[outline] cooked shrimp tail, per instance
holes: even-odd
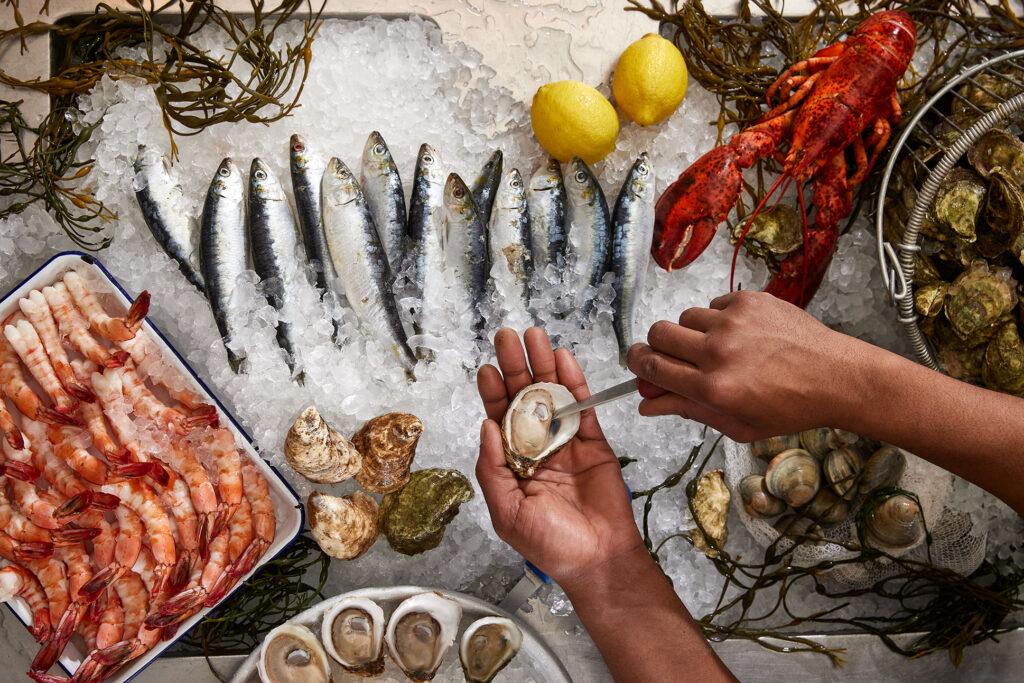
[[[203,604],[205,607],[211,607],[217,604],[231,589],[237,581],[237,577],[232,577],[228,571],[224,571],[217,579],[209,591]]]
[[[0,428],[4,433],[6,439],[12,448],[20,451],[24,446],[24,441],[21,433],[6,406],[1,394],[0,397]]]
[[[80,516],[93,507],[94,501],[94,494],[90,491],[84,491],[69,498],[54,509],[53,516],[56,521],[61,525],[67,524]]]
[[[49,542],[35,541],[21,541],[14,549],[14,553],[15,559],[19,562],[35,559],[45,559],[53,556],[54,544]]]
[[[137,330],[147,315],[150,307],[151,297],[148,291],[142,291],[132,304],[128,312],[124,318],[125,325],[130,329]]]
[[[98,598],[101,593],[125,573],[127,569],[118,565],[113,565],[104,568],[95,573],[92,578],[79,589],[79,595],[87,600],[92,601]]]
[[[176,563],[167,576],[167,585],[171,593],[176,594],[188,584],[191,572],[197,556],[193,550],[180,553]]]
[[[53,425],[60,425],[79,426],[82,424],[79,418],[75,415],[62,413],[52,407],[46,408],[41,412],[37,412],[37,419]]]
[[[198,586],[179,593],[165,602],[154,612],[146,618],[145,625],[151,628],[160,628],[169,626],[183,621],[202,608],[207,597],[207,592],[203,586]]]
[[[106,511],[114,511],[121,503],[120,498],[114,494],[99,492],[92,492],[93,496],[92,509]]]
[[[225,573],[230,575],[236,580],[250,571],[266,551],[267,543],[262,539],[256,537],[249,545],[239,558],[228,569]]]
[[[28,463],[10,460],[0,465],[0,475],[7,476],[26,482],[33,482],[41,476],[39,470],[35,467]]]
[[[114,369],[122,367],[130,359],[130,355],[126,352],[121,350],[115,352],[111,352],[110,356],[102,363],[103,367],[110,369]]]
[[[63,528],[50,532],[54,545],[62,546],[91,540],[100,534],[100,529],[96,528]]]
[[[206,412],[198,413],[194,412],[185,419],[186,425],[189,430],[204,427],[218,428],[220,426],[219,415],[214,409],[212,412]]]
[[[74,632],[85,611],[85,607],[73,604],[63,614],[51,638],[40,649],[32,661],[31,670],[43,672],[49,670],[60,656]]]
[[[25,599],[31,609],[33,617],[33,622],[29,629],[34,638],[40,643],[50,638],[51,624],[47,597],[41,584],[36,576],[22,567],[15,565],[11,565],[0,569],[0,601],[7,601],[17,595]]]
[[[128,462],[114,465],[109,468],[109,474],[112,479],[132,479],[149,476],[154,472],[153,462]]]

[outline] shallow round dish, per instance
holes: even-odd
[[[571,679],[558,657],[533,629],[512,615],[490,603],[459,592],[413,586],[364,588],[335,596],[320,603],[292,618],[290,622],[306,626],[319,635],[324,614],[335,604],[345,597],[356,596],[372,599],[380,605],[389,618],[395,607],[404,599],[418,593],[434,590],[459,603],[463,611],[457,641],[469,624],[483,616],[499,616],[511,618],[523,632],[523,643],[519,653],[494,679],[494,683],[531,680],[546,683],[571,683]],[[335,682],[372,680],[382,682],[399,682],[408,680],[390,657],[386,657],[386,671],[381,677],[366,679],[346,672],[332,659],[332,671]],[[434,680],[440,683],[464,681],[456,643],[448,652]],[[231,679],[231,683],[259,683],[257,665],[258,647],[242,664]]]

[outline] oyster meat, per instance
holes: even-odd
[[[324,614],[321,630],[321,637],[327,651],[345,670],[356,675],[370,677],[382,674],[385,667],[383,646],[385,618],[384,612],[376,602],[365,597],[351,596],[340,600]]]
[[[366,491],[376,493],[387,493],[401,488],[410,479],[411,465],[419,438],[423,431],[423,424],[416,416],[406,413],[389,413],[371,419],[363,425],[353,437],[352,442],[363,457],[362,467],[356,475],[357,482]]]
[[[458,513],[460,504],[470,501],[474,496],[472,485],[466,477],[456,470],[435,468],[415,471],[406,485],[399,490],[385,495],[379,510],[379,521],[380,529],[393,549],[403,554],[414,555],[436,547],[442,540],[446,526]]]
[[[354,476],[361,467],[361,456],[352,443],[328,426],[314,406],[308,406],[298,417],[286,436],[284,444],[284,454],[289,466],[311,481],[318,483],[338,483]]]
[[[385,638],[389,654],[412,681],[427,681],[433,679],[445,656],[455,640],[462,613],[461,607],[458,603],[435,592],[428,592],[411,596],[398,605],[392,614],[387,626]]]
[[[501,422],[501,432],[506,461],[511,469],[519,476],[525,478],[531,477],[539,467],[565,446],[578,430],[580,422],[579,413],[566,416],[560,420],[555,434],[549,438],[549,433],[554,411],[563,406],[573,403],[577,400],[564,385],[543,382],[524,387],[511,401]]]
[[[311,532],[314,538],[323,550],[333,558],[348,560],[358,558],[372,546],[378,536],[378,505],[372,497],[359,490],[345,497],[332,496],[315,491],[308,497],[307,510]]]
[[[505,667],[518,652],[522,644],[522,632],[514,622],[508,618],[491,616],[479,619],[468,626],[464,633],[460,643],[460,658],[466,681],[472,683],[489,683],[501,669]]]
[[[723,470],[718,469],[703,473],[697,484],[697,489],[693,499],[694,516],[699,526],[690,532],[694,546],[712,558],[718,557],[718,551],[710,546],[705,535],[709,536],[717,548],[723,547],[728,537],[727,521],[730,498],[730,494],[723,478]]]
[[[312,631],[301,625],[286,623],[269,632],[264,639],[256,668],[263,683],[328,683],[333,680],[327,655]]]

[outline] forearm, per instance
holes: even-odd
[[[599,649],[616,681],[639,681],[650,682],[683,680],[706,681],[730,681],[735,680],[716,655],[668,581],[642,547],[624,557],[613,558],[603,565],[562,584],[579,617]]]
[[[865,434],[900,446],[986,489],[1024,515],[1024,440],[1024,399],[983,389],[937,373],[902,357],[852,339],[849,350],[851,382],[835,382],[838,395],[833,397],[834,426]]]

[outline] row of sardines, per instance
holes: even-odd
[[[584,325],[593,307],[596,290],[606,272],[614,272],[613,326],[623,356],[631,343],[634,312],[646,271],[653,227],[654,173],[646,152],[635,161],[611,212],[597,178],[582,160],[573,158],[564,176],[558,160],[550,159],[526,181],[516,168],[504,170],[501,150],[494,153],[471,185],[447,169],[435,149],[424,143],[419,150],[408,209],[398,169],[381,134],[372,132],[365,146],[358,176],[338,157],[324,163],[298,134],[290,139],[290,162],[294,215],[281,183],[262,159],[252,160],[247,193],[241,171],[230,158],[223,160],[211,182],[198,226],[182,208],[184,192],[167,160],[143,153],[136,159],[137,197],[145,221],[164,250],[177,261],[184,276],[207,295],[234,369],[244,360],[234,343],[246,313],[229,305],[238,278],[251,267],[260,277],[269,302],[281,312],[298,304],[286,284],[309,272],[297,254],[304,254],[323,293],[354,312],[363,331],[389,345],[410,373],[419,358],[430,358],[429,349],[411,347],[398,302],[411,297],[412,332],[425,338],[440,333],[439,309],[454,305],[473,314],[473,335],[484,336],[484,303],[496,300],[503,321],[536,320],[538,311],[531,309],[531,297],[550,284],[540,273],[557,273],[571,300],[570,313]],[[284,314],[277,328],[277,340],[287,353],[294,373],[302,363],[296,356],[291,316]]]

